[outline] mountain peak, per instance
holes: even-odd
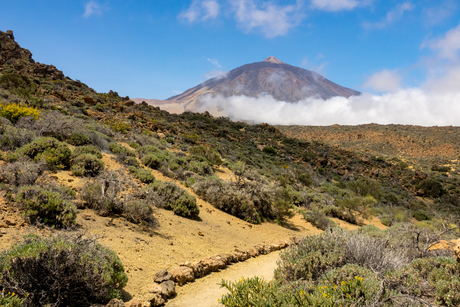
[[[264,60],[262,61],[264,62],[268,62],[278,64],[287,64],[283,62],[272,56],[270,56],[268,57]]]

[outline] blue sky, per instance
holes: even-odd
[[[260,61],[272,55],[287,63],[316,71],[338,84],[358,90],[378,94],[426,85],[429,81],[447,74],[447,68],[457,64],[458,51],[460,47],[460,3],[455,0],[427,0],[409,1],[377,0],[290,0],[283,1],[233,0],[144,0],[129,1],[111,0],[71,1],[1,0],[0,31],[13,30],[17,41],[24,47],[31,50],[36,61],[55,65],[71,78],[80,80],[101,92],[116,91],[123,96],[164,99],[184,91],[211,77],[244,64]]]

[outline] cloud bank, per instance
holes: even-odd
[[[409,124],[426,126],[443,125],[460,125],[460,50],[460,25],[444,33],[442,37],[425,41],[420,48],[428,48],[434,52],[426,63],[427,74],[425,80],[416,88],[401,88],[401,76],[397,70],[383,70],[373,75],[365,82],[363,86],[379,92],[387,92],[381,95],[366,93],[348,98],[342,97],[335,97],[325,100],[314,98],[308,98],[295,103],[279,101],[268,95],[262,95],[256,98],[243,96],[228,97],[207,95],[201,98],[200,111],[209,110],[219,115],[225,115],[234,120],[260,122],[284,125],[330,125],[334,124],[351,125],[370,123],[387,124]],[[283,78],[282,73],[276,71],[270,78],[271,83]]]

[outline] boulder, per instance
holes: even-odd
[[[93,106],[97,104],[97,100],[90,96],[85,96],[82,98],[84,101],[84,102],[90,105],[94,105]]]
[[[188,282],[194,281],[195,278],[193,269],[189,268],[190,267],[181,266],[181,267],[174,269],[170,272],[172,276],[172,279],[180,286]]]
[[[175,283],[171,280],[167,281],[166,281],[160,284],[161,287],[163,292],[162,292],[168,299],[176,294],[175,286]]]
[[[248,252],[249,256],[253,257],[257,257],[259,255],[259,251],[258,249],[254,247],[255,248],[250,249]]]
[[[166,301],[162,296],[162,295],[157,293],[153,293],[149,299],[151,306],[159,306],[163,305]]]
[[[111,300],[110,300],[108,304],[107,303],[106,307],[125,307],[125,305],[123,301],[119,299],[115,299],[115,298]]]
[[[214,272],[218,270],[226,267],[226,265],[223,260],[219,257],[215,257],[213,258],[209,258],[205,259],[202,261],[203,265],[207,266],[209,272]]]
[[[460,262],[460,240],[459,238],[456,242],[456,245],[454,246],[454,250],[456,258],[456,260],[459,264]]]
[[[151,306],[150,303],[145,300],[141,299],[134,298],[129,301],[125,303],[125,307],[149,307]]]
[[[154,282],[159,283],[159,284],[165,281],[172,280],[173,278],[173,276],[165,269],[156,273],[154,277]]]

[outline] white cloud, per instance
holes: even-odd
[[[264,2],[259,5],[253,0],[229,0],[235,13],[235,17],[239,26],[248,32],[257,29],[261,31],[268,38],[284,35],[292,28],[298,25],[305,17],[301,9],[302,5],[300,1],[293,5],[277,5],[270,2]]]
[[[208,58],[206,59],[213,65],[219,68],[220,68],[222,67],[216,59],[212,59]]]
[[[220,6],[218,2],[214,0],[193,0],[193,1],[188,9],[180,13],[178,16],[179,19],[184,20],[190,23],[201,21],[205,21],[209,19],[214,19],[218,17],[220,9]]]
[[[458,52],[460,49],[460,25],[450,30],[446,33],[444,37],[427,41],[422,44],[421,48],[428,47],[433,50],[438,51],[438,55],[439,57],[457,61],[458,59]]]
[[[311,6],[316,9],[328,11],[353,10],[351,9],[353,9],[359,5],[360,5],[360,1],[356,0],[312,0],[311,2]]]
[[[380,92],[393,92],[398,90],[401,86],[401,75],[395,70],[390,71],[385,69],[380,72],[374,74],[364,83],[363,88],[369,88],[375,91]]]
[[[103,9],[97,2],[92,0],[87,3],[86,2],[85,9],[85,13],[84,11],[83,17],[87,18],[93,15],[102,15],[103,11]]]
[[[373,28],[380,29],[384,28],[389,25],[392,24],[401,18],[405,12],[414,10],[414,5],[410,2],[406,2],[404,3],[398,4],[394,10],[388,12],[383,20],[382,20],[378,22],[366,22],[362,25],[366,28]]]
[[[401,77],[396,70],[384,70],[371,76],[365,85],[377,90],[390,92],[379,95],[374,95],[366,93],[348,98],[342,97],[335,97],[325,100],[314,98],[308,98],[295,103],[279,101],[268,95],[261,95],[257,98],[244,96],[223,97],[219,95],[213,98],[210,94],[201,98],[201,111],[208,110],[220,116],[225,115],[234,120],[241,120],[286,125],[292,124],[305,125],[330,125],[334,124],[351,125],[367,123],[392,124],[407,124],[427,126],[460,125],[460,86],[460,63],[458,56],[460,48],[460,25],[445,33],[441,38],[431,41],[425,45],[436,51],[432,60],[428,62],[428,73],[425,81],[417,88],[400,88]]]
[[[217,70],[215,69],[209,72],[204,75],[205,79],[209,79],[214,78],[221,79],[226,77],[228,73],[227,71]]]
[[[318,73],[318,74],[325,75],[325,69],[328,64],[329,66],[329,62],[324,62],[318,65],[309,62],[308,57],[304,57],[304,58],[301,63],[301,67]],[[322,59],[326,57],[324,55],[320,53],[316,58],[318,59]]]
[[[392,124],[410,124],[427,126],[434,125],[460,125],[460,118],[458,114],[460,110],[460,92],[447,94],[439,92],[431,93],[419,88],[401,90],[379,96],[364,93],[360,96],[353,96],[349,98],[337,97],[326,100],[311,98],[305,99],[296,103],[290,103],[276,100],[271,96],[261,96],[257,98],[242,96],[234,96],[226,98],[220,95],[215,97],[208,95],[201,98],[201,111],[210,110],[217,110],[234,120],[241,120],[286,125],[330,125],[334,124],[353,125],[367,123]]]

